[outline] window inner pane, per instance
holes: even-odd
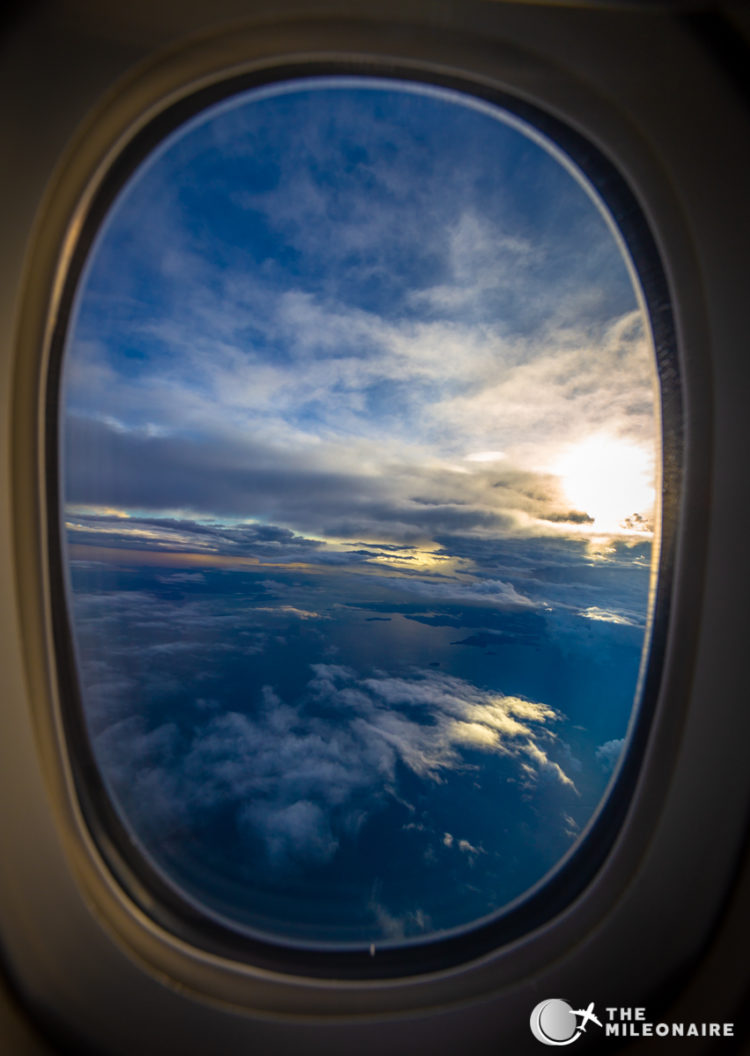
[[[606,796],[632,724],[648,623],[659,446],[654,353],[636,281],[615,229],[591,188],[557,149],[510,114],[452,91],[376,79],[319,78],[256,89],[205,111],[165,140],[122,189],[98,234],[81,283],[65,352],[62,400],[63,489],[70,615],[87,730],[105,786],[122,821],[153,865],[205,911],[252,933],[313,945],[403,944],[467,927],[502,911],[546,876],[574,848]]]

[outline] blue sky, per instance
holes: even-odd
[[[75,621],[87,713],[98,758],[121,811],[187,890],[245,925],[312,941],[400,941],[466,924],[495,911],[542,876],[582,832],[600,800],[627,730],[647,619],[657,457],[653,354],[628,265],[604,213],[564,159],[516,121],[453,94],[386,82],[340,79],[266,88],[206,112],[163,143],[122,190],[91,252],[65,354],[63,404],[64,486]],[[444,906],[433,867],[450,854],[458,894]],[[464,836],[447,827],[458,805],[475,820]],[[308,891],[332,892],[340,922]],[[215,869],[195,872],[210,842]],[[493,816],[507,818],[501,847]]]

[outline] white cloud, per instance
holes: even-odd
[[[466,460],[471,462],[486,463],[493,463],[501,461],[508,457],[503,451],[478,451],[465,456]]]
[[[164,474],[163,461],[189,451],[196,468],[192,475],[176,463],[169,503],[186,509],[253,514],[247,499],[256,498],[276,520],[298,532],[343,519],[335,479],[366,502],[353,508],[352,534],[371,526],[385,538],[402,522],[427,524],[425,512],[410,503],[415,494],[441,509],[440,517],[470,517],[498,533],[498,514],[513,514],[523,534],[554,530],[538,521],[547,513],[560,522],[564,501],[554,475],[560,449],[605,428],[654,458],[653,358],[632,314],[611,324],[603,337],[572,333],[501,340],[487,328],[455,323],[390,321],[342,306],[337,309],[287,291],[284,326],[296,332],[271,338],[288,341],[302,356],[306,341],[324,341],[332,347],[304,352],[304,361],[260,363],[243,348],[217,344],[212,330],[203,337],[188,324],[169,322],[172,344],[190,343],[190,352],[155,361],[147,378],[118,378],[105,370],[83,371],[68,387],[71,408],[109,407],[122,424],[113,433],[112,456],[139,460],[141,506],[154,508],[161,489],[148,486],[149,472]],[[499,455],[504,481],[510,473],[547,473],[549,481],[534,500],[510,487],[496,488]],[[76,502],[99,502],[119,499],[90,475]],[[299,485],[306,474],[311,482],[325,480],[315,509]],[[388,397],[376,410],[369,405],[371,389],[390,388]],[[228,481],[222,511],[215,482]],[[215,306],[225,320],[232,307]],[[175,441],[190,433],[189,448]],[[136,494],[119,504],[138,505]]]
[[[517,768],[528,789],[542,778],[574,791],[575,784],[550,754],[557,742],[548,725],[560,718],[555,710],[543,704],[484,690],[456,677],[424,670],[408,678],[380,674],[360,679],[346,666],[317,664],[302,700],[292,705],[283,701],[274,687],[266,686],[253,716],[237,712],[217,713],[202,700],[196,711],[201,718],[189,743],[173,724],[147,732],[141,719],[116,720],[100,731],[96,745],[110,779],[126,801],[139,830],[172,832],[188,815],[223,805],[234,809],[241,838],[262,840],[271,866],[280,870],[302,862],[323,862],[334,856],[342,836],[355,834],[366,817],[396,795],[398,763],[426,781],[442,782],[449,773],[475,767],[467,751],[500,755]],[[457,849],[470,854],[480,853],[468,840],[456,839]],[[133,790],[144,788],[147,782],[150,796],[136,796]],[[445,832],[443,842],[449,847],[455,839]],[[155,795],[159,810],[151,811]]]
[[[368,909],[373,915],[383,938],[387,941],[401,941],[408,936],[413,936],[432,931],[432,921],[429,915],[420,908],[398,915],[391,912],[375,893],[368,904]],[[376,950],[373,944],[371,952]]]
[[[407,594],[415,594],[438,603],[448,603],[475,604],[492,608],[505,609],[531,609],[536,607],[536,603],[521,593],[509,582],[491,579],[471,581],[452,579],[444,581],[438,581],[412,577],[399,579],[396,583],[389,579],[387,584]]]
[[[602,769],[606,773],[611,772],[619,760],[624,748],[625,743],[625,739],[614,739],[604,743],[596,748],[595,755]]]
[[[519,469],[552,470],[561,445],[574,442],[605,429],[653,452],[655,441],[654,397],[655,368],[653,354],[644,335],[639,313],[633,312],[612,321],[600,335],[569,329],[565,332],[539,333],[516,341],[516,346],[495,359],[492,370],[482,375],[480,383],[471,385],[466,392],[447,396],[428,409],[431,417],[446,433],[460,436],[468,449],[499,449]]]
[[[474,856],[485,853],[481,847],[477,847],[473,845],[466,839],[461,839],[458,843],[459,850],[463,853]]]
[[[638,626],[638,621],[618,612],[596,606],[589,606],[588,608],[579,612],[578,615],[592,621],[612,623],[625,626]]]

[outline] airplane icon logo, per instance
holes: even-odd
[[[573,1015],[581,1017],[578,1027],[579,1031],[585,1032],[587,1024],[591,1022],[595,1023],[598,1027],[603,1027],[601,1022],[594,1012],[594,1002],[592,1001],[585,1010],[579,1009],[573,1010]]]

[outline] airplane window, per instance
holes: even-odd
[[[629,255],[605,204],[569,159],[536,129],[508,111],[450,89],[369,77],[304,78],[255,88],[208,107],[165,138],[125,181],[98,230],[80,280],[65,344],[60,394],[61,494],[68,609],[86,747],[115,821],[147,866],[177,897],[239,934],[314,949],[400,949],[473,928],[508,911],[574,853],[610,796],[638,714],[640,674],[649,643],[660,454],[658,387],[650,324]]]

